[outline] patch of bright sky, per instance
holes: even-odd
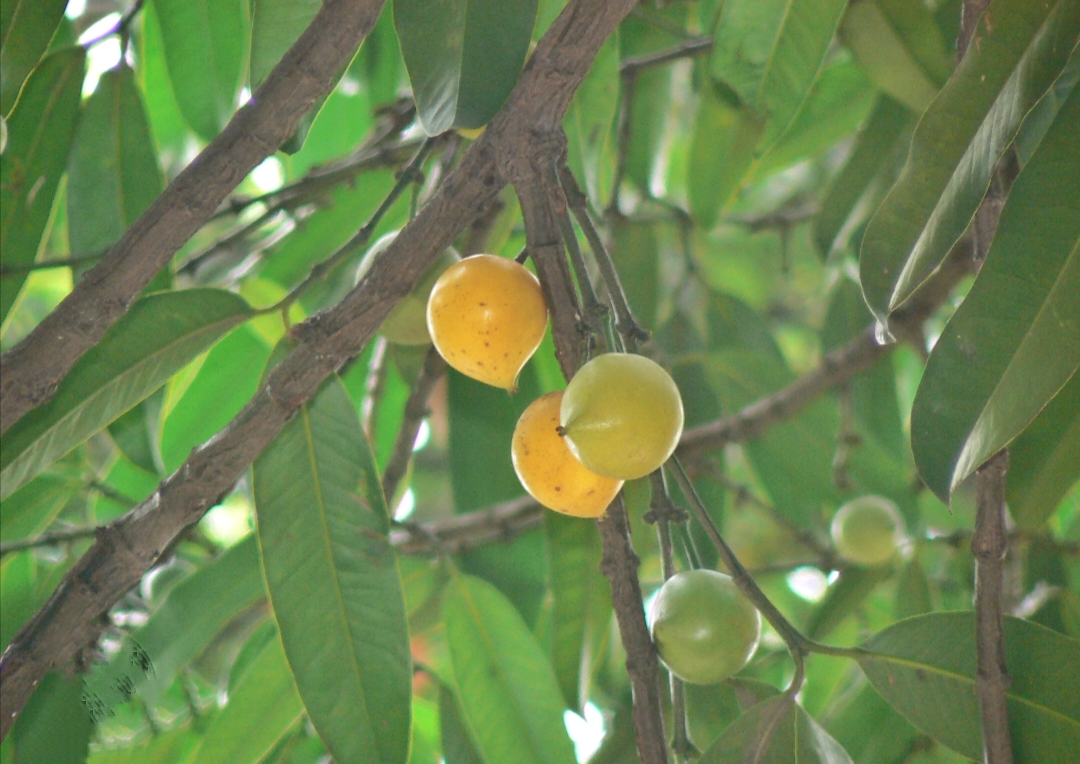
[[[587,702],[584,709],[584,717],[570,710],[564,711],[564,723],[568,733],[575,746],[575,754],[578,762],[582,764],[592,757],[600,747],[605,734],[603,714],[598,707],[591,702]]]
[[[97,89],[101,75],[119,64],[123,54],[119,37],[114,34],[90,47],[87,52],[87,73],[84,80],[82,94],[85,99]],[[103,17],[85,30],[78,39],[79,44],[84,44],[99,37],[114,28],[121,18],[121,13],[113,12]]]
[[[251,172],[250,178],[261,193],[268,193],[278,190],[284,183],[285,174],[281,163],[275,156],[269,156]]]
[[[86,11],[87,0],[69,0],[65,9],[65,16],[69,19],[75,19],[80,17]]]
[[[431,428],[427,418],[421,421],[413,446],[413,452],[417,452],[421,450],[427,445],[430,440],[431,432]]]
[[[410,487],[404,493],[398,504],[394,510],[394,520],[400,522],[405,520],[413,514],[416,504],[416,499],[415,494]]]
[[[246,495],[241,492],[235,492],[226,498],[223,503],[211,509],[202,519],[199,524],[200,530],[210,539],[221,546],[230,547],[249,534],[253,528],[253,509]]]
[[[828,588],[828,580],[825,574],[816,567],[804,566],[796,569],[787,575],[787,581],[789,588],[799,597],[809,602],[817,602],[824,596]]]

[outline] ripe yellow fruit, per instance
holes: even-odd
[[[561,405],[560,422],[570,449],[588,469],[606,477],[627,480],[643,477],[660,467],[673,453],[682,433],[684,418],[681,396],[675,383],[665,370],[653,361],[642,356],[622,353],[610,353],[595,357],[583,366],[570,381]]]
[[[533,498],[549,509],[576,517],[593,518],[602,516],[623,485],[623,481],[602,477],[586,469],[568,449],[564,440],[558,433],[560,406],[564,392],[558,391],[541,396],[526,409],[518,420],[512,439],[511,455],[515,471],[521,483]]]
[[[434,346],[451,367],[476,380],[515,392],[517,376],[541,342],[547,326],[547,309],[539,282],[526,268],[515,261],[488,254],[481,254],[466,258],[448,268],[436,281],[427,304],[427,323]]]
[[[895,558],[905,537],[903,520],[896,506],[892,501],[879,496],[867,495],[855,499],[843,505],[834,516],[830,530],[831,536],[837,552],[846,559],[858,565],[867,566],[880,566],[888,563]]]
[[[426,305],[431,291],[437,279],[448,267],[462,259],[452,247],[448,247],[430,267],[412,291],[398,302],[385,319],[379,331],[391,343],[406,345],[426,345],[431,343],[426,320]],[[399,233],[395,231],[382,236],[368,250],[358,268],[354,283],[359,283],[369,270],[376,257],[387,249]]]

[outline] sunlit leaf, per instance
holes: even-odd
[[[10,113],[24,81],[41,58],[63,17],[67,0],[8,0],[0,11],[0,114],[6,117]]]
[[[698,761],[702,764],[743,764],[748,761],[758,764],[785,764],[792,762],[811,764],[851,764],[851,759],[841,746],[804,710],[785,694],[762,701],[751,708],[730,725],[715,743],[706,750]]]
[[[81,762],[85,760],[93,728],[90,717],[81,700],[81,683],[78,677],[65,678],[61,674],[53,672],[46,675],[29,700],[11,731],[11,764],[35,764],[39,762]]]
[[[153,2],[148,2],[142,10],[142,33],[139,38],[140,46],[137,62],[138,77],[151,129],[161,152],[162,164],[167,167],[180,160],[189,130],[174,96],[169,77],[161,29]]]
[[[76,486],[69,480],[49,474],[43,474],[26,484],[6,498],[0,506],[0,538],[5,542],[35,536],[47,527],[77,490]]]

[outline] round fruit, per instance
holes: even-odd
[[[895,557],[904,538],[903,521],[894,502],[879,496],[867,495],[855,499],[843,505],[837,512],[832,522],[830,532],[836,550],[844,558],[856,564],[866,566],[878,566],[888,563]]]
[[[684,681],[694,684],[711,684],[721,682],[741,670],[749,661],[756,650],[761,635],[761,620],[759,612],[739,590],[729,575],[710,570],[692,570],[676,574],[666,581],[657,594],[650,609],[650,631],[660,657],[671,672]]]
[[[379,332],[392,343],[406,345],[425,345],[431,343],[426,320],[426,305],[433,286],[440,275],[449,267],[462,259],[452,247],[448,247],[430,267],[412,291],[398,302],[384,321]],[[359,283],[369,270],[376,257],[387,249],[399,233],[395,231],[385,234],[369,248],[358,268],[354,282]]]
[[[564,394],[560,391],[547,394],[537,399],[523,412],[516,425],[512,440],[511,455],[516,474],[524,487],[538,502],[552,510],[576,517],[594,518],[602,515],[623,485],[623,481],[600,476],[586,469],[568,449],[564,440],[558,433],[560,405]]]
[[[643,477],[660,467],[672,454],[682,433],[684,418],[681,396],[674,381],[662,367],[643,356],[621,353],[611,353],[595,357],[583,366],[570,381],[561,405],[561,425],[570,449],[588,469],[606,477],[627,480]]]
[[[519,373],[541,342],[547,326],[547,310],[539,282],[526,268],[515,261],[488,254],[481,254],[466,258],[448,268],[436,281],[427,304],[427,323],[434,346],[451,367],[476,380],[514,392]]]

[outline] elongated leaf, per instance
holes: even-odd
[[[702,764],[785,764],[796,762],[810,764],[851,764],[851,759],[841,746],[804,710],[789,697],[781,695],[763,701],[750,709],[729,726],[715,743],[706,750],[698,761]]]
[[[1070,380],[1023,433],[1009,447],[1010,458],[1007,485],[1007,498],[1010,512],[1019,527],[1033,531],[1038,530],[1053,513],[1064,496],[1080,478],[1080,373],[1075,373]]]
[[[0,506],[0,540],[7,542],[36,535],[47,527],[78,489],[71,481],[54,475],[45,474],[38,477],[7,497]]]
[[[80,699],[80,680],[76,677],[66,678],[57,673],[50,673],[45,676],[27,704],[10,733],[12,741],[12,764],[36,764],[40,762],[81,762],[85,760],[93,727],[90,717]]]
[[[476,746],[462,717],[460,707],[452,689],[440,683],[439,692],[439,712],[442,752],[447,764],[483,764],[483,759],[476,750]]]
[[[1074,89],[1037,151],[1014,184],[985,263],[966,300],[950,320],[929,359],[912,412],[912,449],[923,480],[944,501],[959,483],[998,450],[1015,438],[1080,367],[1080,210],[1080,173],[1076,173],[1076,157],[1080,155],[1080,91]]]
[[[7,119],[7,146],[0,158],[0,264],[6,268],[25,267],[34,262],[49,219],[57,186],[65,168],[78,117],[86,53],[79,47],[62,49],[46,57],[34,71],[26,83],[18,106]],[[25,272],[0,278],[0,322],[6,317],[26,278]]]
[[[919,732],[886,702],[870,684],[864,684],[837,713],[831,716],[827,725],[829,733],[847,750],[857,764],[881,764],[905,761]]]
[[[614,167],[613,127],[619,99],[619,39],[617,30],[601,47],[588,74],[576,92],[564,119],[564,127],[567,137],[567,159],[569,166],[589,197],[595,208],[602,209],[608,204],[612,190]]]
[[[429,135],[436,135],[452,128],[477,128],[487,124],[501,107],[515,84],[526,57],[536,16],[537,0],[455,0],[434,4],[418,0],[394,0],[394,21],[421,122]]]
[[[238,105],[237,98],[243,79],[249,25],[247,0],[153,0],[160,26],[168,71],[178,106],[191,128],[206,141],[212,140],[227,122]]]
[[[275,635],[253,659],[235,686],[230,686],[228,701],[206,732],[204,739],[192,761],[198,764],[214,764],[218,762],[228,762],[238,764],[257,764],[294,726],[304,714],[304,706],[297,691],[280,639]]]
[[[871,220],[863,238],[860,271],[864,294],[875,315],[883,322],[933,272],[968,225],[987,188],[1001,153],[1012,141],[1024,117],[1060,73],[1080,33],[1080,2],[1061,0],[1052,6],[1039,0],[993,0],[978,25],[967,56],[923,116],[913,136],[910,153],[902,175]]]
[[[0,12],[0,114],[6,117],[10,113],[24,81],[37,64],[63,18],[67,0],[8,0]]]
[[[162,191],[164,184],[145,112],[132,70],[124,64],[101,75],[98,87],[85,104],[69,161],[67,192],[69,244],[73,254],[90,254],[103,251],[113,244]]]
[[[623,282],[629,304],[635,318],[644,328],[651,330],[656,327],[660,296],[660,276],[661,260],[659,234],[660,225],[650,222],[637,222],[624,218],[618,218],[613,222],[611,256]]]
[[[554,673],[543,651],[513,606],[490,584],[473,576],[460,575],[449,584],[444,605],[446,631],[458,694],[465,719],[485,760],[491,762],[550,763],[575,761],[573,748],[562,721],[565,706]]]
[[[173,374],[251,313],[243,299],[227,292],[207,288],[156,294],[139,301],[107,332],[102,341],[79,360],[48,403],[30,412],[10,429],[0,446],[3,485],[0,497],[5,497],[47,466],[152,393]]]
[[[202,736],[192,731],[190,725],[173,728],[127,746],[112,748],[101,748],[87,757],[87,764],[185,764],[190,761],[202,740]]]
[[[982,742],[975,686],[975,625],[973,612],[934,613],[901,621],[882,631],[865,644],[866,654],[858,661],[878,692],[914,725],[947,746],[976,761],[982,758]],[[1080,642],[1030,622],[1006,616],[1004,638],[1007,667],[1012,680],[1007,694],[1014,759],[1019,764],[1031,764],[1070,760],[1080,745],[1080,696],[1073,689],[1080,685]]]
[[[149,122],[158,147],[161,151],[162,164],[167,167],[182,160],[185,141],[190,133],[176,100],[169,77],[160,23],[154,5],[151,1],[145,4],[142,11],[142,33],[139,38],[140,46],[137,71]]]
[[[340,380],[333,376],[312,401],[305,405],[253,465],[253,485],[264,574],[285,652],[312,723],[336,761],[399,764],[407,758],[411,710],[411,660],[402,588],[396,560],[388,539],[389,521],[374,460],[355,411]]]
[[[809,92],[831,43],[846,3],[840,0],[728,0],[722,6],[709,65],[710,74],[734,90],[743,103],[768,122],[758,151],[766,150],[787,130]]]

